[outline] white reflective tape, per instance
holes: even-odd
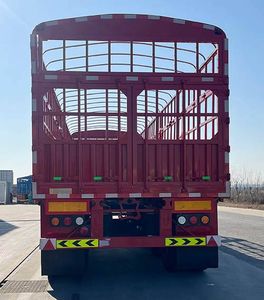
[[[205,82],[213,82],[214,80],[214,78],[212,77],[202,77],[202,81]]]
[[[185,24],[186,22],[187,21],[180,19],[175,19],[177,18],[173,19],[173,22],[179,24]]]
[[[45,199],[45,194],[37,194],[37,186],[36,182],[32,182],[32,191],[33,199]]]
[[[86,80],[90,80],[94,81],[95,80],[99,80],[99,76],[86,76]]]
[[[226,62],[224,65],[224,75],[227,76],[228,76],[228,65]]]
[[[225,164],[229,164],[229,152],[225,152]]]
[[[75,18],[75,22],[84,22],[88,21],[88,17],[77,17],[79,18]]]
[[[57,194],[57,198],[70,198],[70,194],[66,194],[62,193],[61,194]]]
[[[193,198],[194,197],[201,197],[201,193],[189,193],[189,197]]]
[[[208,24],[203,24],[203,27],[204,29],[215,30],[215,26]]]
[[[162,77],[161,80],[165,82],[170,82],[174,81],[174,77]]]
[[[229,111],[229,100],[225,100],[224,103],[225,108],[225,112],[228,113]]]
[[[107,240],[99,240],[99,247],[105,247],[110,246],[110,239],[105,239]]]
[[[124,15],[124,18],[127,19],[136,19],[137,17],[137,15],[135,14],[128,14]]]
[[[38,46],[37,45],[37,36],[35,34],[31,34],[30,39],[30,44],[31,48]]]
[[[128,81],[138,81],[138,77],[136,76],[127,76],[126,79]]]
[[[114,17],[110,14],[106,14],[108,15],[101,15],[100,18],[103,19],[111,19]]]
[[[227,51],[228,51],[228,41],[227,37],[224,41],[224,50]]]
[[[37,151],[32,151],[32,162],[33,164],[37,164]]]
[[[118,194],[114,193],[108,193],[110,194],[105,194],[105,197],[108,198],[118,198]]]
[[[94,194],[83,194],[80,196],[84,199],[90,199],[94,198]]]
[[[218,197],[223,198],[229,198],[231,194],[231,183],[232,182],[228,181],[226,183],[226,192],[224,193],[218,193]]]
[[[161,19],[160,18],[160,16],[150,15],[148,15],[148,19],[157,20]]]
[[[55,21],[51,21],[45,22],[46,27],[47,26],[51,26],[58,25],[58,21],[54,20]]]
[[[32,74],[36,74],[36,70],[37,68],[36,65],[37,67],[36,61],[32,61],[31,64],[31,72]]]
[[[37,109],[37,102],[35,98],[32,98],[32,110],[34,113]]]
[[[129,196],[131,198],[138,198],[142,197],[142,194],[140,193],[130,193]]]
[[[47,74],[47,76],[46,74],[44,78],[47,80],[57,80],[58,78],[58,76],[56,75],[51,74]]]
[[[72,188],[50,188],[49,190],[49,194],[72,194]]]
[[[159,193],[159,197],[170,197],[173,195],[170,193]]]

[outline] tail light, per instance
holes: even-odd
[[[51,220],[51,224],[54,226],[58,226],[60,222],[59,218],[57,217],[53,217]]]
[[[83,217],[77,217],[75,220],[76,225],[80,226],[83,225],[84,221]]]
[[[64,225],[66,226],[70,226],[72,223],[72,218],[70,217],[65,217],[63,221]]]
[[[201,220],[202,224],[206,224],[205,225],[209,223],[210,220],[208,216],[205,215],[201,217]]]
[[[178,223],[181,225],[184,225],[186,222],[186,218],[184,216],[180,216],[178,219]]]
[[[191,216],[189,220],[190,222],[190,223],[194,225],[195,224],[196,224],[198,220],[196,216],[192,216],[192,218]]]

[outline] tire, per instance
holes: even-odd
[[[46,251],[41,251],[41,267],[42,275],[55,276],[70,276],[83,275],[87,267],[88,257],[88,251],[79,249],[74,250],[70,249],[68,250],[62,249],[64,250]]]

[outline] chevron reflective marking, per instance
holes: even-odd
[[[174,237],[168,237],[170,238],[165,238],[165,246],[169,246],[167,247],[174,246],[206,246],[206,237],[180,237],[182,238]]]
[[[99,242],[98,239],[74,239],[70,240],[57,240],[56,243],[56,247],[57,249],[68,248],[96,248],[99,246]]]

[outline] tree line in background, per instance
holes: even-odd
[[[253,176],[249,173],[244,173],[243,175],[237,176],[231,181],[231,196],[230,201],[236,203],[240,203],[257,205],[264,204],[264,181],[260,175],[253,175]]]

